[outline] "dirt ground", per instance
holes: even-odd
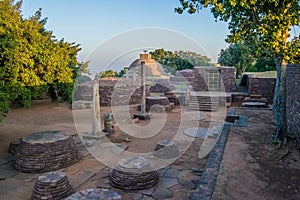
[[[195,184],[186,184],[194,179],[199,179],[201,174],[194,175],[192,169],[198,171],[204,167],[207,157],[199,159],[199,152],[204,139],[196,139],[183,134],[184,128],[195,127],[207,127],[216,125],[223,122],[225,111],[222,107],[219,111],[214,113],[182,110],[180,107],[176,107],[169,113],[152,113],[152,117],[150,121],[140,121],[134,124],[130,117],[135,111],[136,106],[130,107],[130,115],[124,116],[121,120],[117,121],[121,130],[107,136],[109,141],[115,143],[121,143],[128,146],[127,152],[138,153],[152,152],[158,141],[167,139],[170,140],[175,140],[182,154],[176,161],[171,159],[172,162],[163,164],[160,168],[170,166],[165,169],[170,171],[166,175],[172,177],[161,177],[163,186],[172,191],[172,199],[180,199],[188,197],[190,192],[195,189]],[[0,160],[11,154],[8,153],[9,143],[16,139],[32,133],[43,131],[55,130],[73,133],[79,132],[80,138],[85,131],[91,131],[91,114],[90,110],[77,110],[73,112],[68,104],[62,103],[52,103],[48,101],[38,101],[33,103],[31,108],[27,109],[12,109],[4,120],[0,123]],[[79,138],[75,136],[75,138],[83,155],[83,159],[78,163],[62,170],[69,178],[72,186],[77,191],[92,187],[110,187],[107,183],[107,176],[116,163],[111,164],[107,168],[105,165],[94,158],[95,154],[87,152]],[[28,174],[17,172],[13,169],[12,162],[0,166],[0,171],[7,170],[14,174],[10,177],[0,181],[0,199],[30,199],[35,180],[39,174]],[[135,193],[129,193],[118,190],[124,199],[132,199],[136,196],[141,196],[141,194]],[[113,154],[106,156],[110,160],[119,160],[121,156]],[[111,112],[110,107],[101,107],[101,117],[106,112]],[[154,190],[147,191],[144,199],[149,199]],[[123,139],[127,137],[131,140],[127,143]],[[144,138],[140,137],[149,134],[152,136]],[[102,153],[103,147],[96,150]],[[217,136],[209,139],[217,140]],[[127,127],[134,127],[128,131]],[[154,133],[150,133],[153,128]],[[159,188],[160,184],[156,187]]]
[[[271,134],[274,130],[271,110],[238,109],[236,114],[248,117],[246,127],[232,127],[228,139],[213,196],[213,200],[234,199],[279,199],[300,199],[300,155],[292,139],[286,147],[276,151],[269,143]],[[74,123],[73,113],[68,104],[60,103],[51,103],[47,101],[34,102],[30,109],[12,109],[8,115],[0,124],[0,158],[10,155],[7,151],[11,141],[34,132],[54,130],[76,133],[76,127]],[[192,120],[198,116],[196,112],[181,112],[179,108],[175,108],[172,112],[162,118],[167,120],[160,134],[147,139],[136,139],[131,135],[125,134],[122,130],[108,137],[112,141],[128,145],[128,150],[135,152],[147,152],[153,149],[158,140],[165,139],[172,139],[175,133],[190,126],[208,127],[209,123],[217,125],[224,116],[224,110],[213,113],[204,113],[207,118],[200,121]],[[73,187],[78,191],[89,187],[102,186],[107,183],[107,177],[110,169],[98,161],[86,151],[82,150],[84,158],[78,163],[62,170],[68,176]],[[12,178],[0,180],[0,199],[30,199],[34,181],[39,174],[34,175],[19,173]],[[184,176],[184,180],[193,181],[198,177],[190,173],[192,168],[202,169],[205,165],[207,157],[199,160],[198,153],[204,140],[196,138],[187,151],[171,165],[172,173],[177,170],[178,176]],[[195,188],[178,184],[169,188],[173,191],[173,197],[168,199],[185,199]],[[133,199],[135,194],[130,194],[119,191],[124,199]],[[147,122],[139,122],[139,127],[147,126]],[[132,141],[127,143],[122,140],[128,136]],[[184,127],[178,128],[181,121],[185,121]],[[102,115],[110,109],[106,108],[101,110]],[[151,196],[143,199],[155,199]],[[130,120],[125,122],[131,124]],[[288,155],[284,156],[288,150]]]
[[[258,200],[262,199],[275,200],[293,200],[300,199],[300,152],[296,148],[294,140],[290,140],[288,144],[280,149],[277,149],[270,145],[271,135],[274,131],[273,115],[271,110],[237,109],[235,114],[242,116],[247,116],[247,127],[232,127],[226,145],[223,158],[220,169],[212,200],[219,200],[246,199],[252,200],[253,199]]]

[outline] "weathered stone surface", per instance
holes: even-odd
[[[16,151],[18,150],[16,150],[19,146],[21,142],[22,139],[21,138],[17,138],[19,139],[15,140],[10,143],[8,152],[12,154],[16,154]]]
[[[158,188],[169,188],[177,184],[178,184],[178,179],[176,178],[168,178],[162,177],[164,178],[161,178],[158,184]]]
[[[173,195],[172,191],[168,189],[158,188],[157,188],[153,194],[152,196],[156,199],[159,200],[171,198],[173,197]]]
[[[167,140],[162,140],[158,142],[154,150],[154,151],[153,155],[157,157],[164,158],[168,159],[177,157],[180,153],[176,145],[173,141]]]
[[[186,70],[181,70],[176,72],[175,77],[171,77],[170,80],[173,82],[178,84],[183,83],[191,84],[192,86],[194,78],[193,71],[192,69],[184,69]]]
[[[208,82],[209,73],[211,72],[220,74],[219,78],[220,86],[219,91],[233,92],[236,91],[235,79],[235,73],[236,69],[233,67],[219,67],[209,66],[207,67],[194,67],[193,71],[194,75],[193,90],[196,91],[209,91],[208,84],[209,80]]]
[[[173,85],[171,85],[170,81],[167,79],[159,79],[161,80],[157,80],[155,85],[151,86],[150,88],[150,92],[155,93],[163,93],[168,92],[174,90],[175,90],[175,86]]]
[[[297,65],[288,65],[287,67],[286,76],[287,100],[286,108],[287,112],[287,120],[288,132],[295,135],[299,144],[300,144],[300,96],[298,91],[300,91],[300,64],[295,64]]]
[[[116,192],[108,189],[102,189],[98,188],[94,189],[93,188],[89,189],[83,190],[72,195],[65,199],[68,200],[90,200],[94,199],[105,200],[120,200],[122,199],[120,195]]]
[[[65,133],[58,131],[50,131],[44,132],[34,133],[23,138],[19,147],[17,150],[15,166],[16,170],[23,172],[30,173],[38,173],[56,170],[69,166],[75,163],[81,159],[81,155],[77,147],[73,138],[69,135]]]
[[[262,78],[250,77],[249,79],[248,92],[251,94],[255,94],[260,95],[265,98],[267,98],[268,102],[271,103],[273,102],[274,93],[275,89],[276,79],[274,78]]]
[[[12,177],[17,174],[17,172],[5,169],[1,169],[0,167],[0,180],[4,180],[8,178]]]
[[[41,175],[37,178],[32,194],[32,199],[37,200],[47,199],[56,200],[64,199],[66,197],[70,195],[74,192],[73,188],[71,186],[67,177],[64,173],[57,171],[53,171],[55,172],[48,172]]]
[[[158,183],[159,179],[157,172],[154,169],[150,162],[146,159],[142,157],[136,156],[138,157],[133,157],[125,159],[121,159],[118,163],[118,164],[113,170],[110,177],[110,182],[113,187],[126,190],[138,190],[147,189],[152,187]]]
[[[103,106],[107,106],[116,105],[114,106],[123,105],[127,105],[131,104],[140,103],[141,101],[141,89],[140,84],[139,82],[124,78],[103,78],[99,80],[99,84],[100,88],[99,90],[100,96],[100,105]],[[146,87],[146,96],[149,96],[150,94],[148,87]]]

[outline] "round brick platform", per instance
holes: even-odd
[[[81,159],[81,156],[76,146],[75,142],[71,136],[65,133],[58,131],[50,131],[44,132],[34,133],[23,138],[22,139],[20,145],[17,149],[15,167],[17,171],[29,173],[38,173],[52,171],[67,167],[75,163]]]
[[[95,188],[97,189],[89,189],[83,190],[72,195],[65,199],[66,200],[104,200],[121,200],[121,196],[116,192],[111,190],[99,188]]]
[[[118,164],[113,170],[110,177],[110,182],[112,186],[119,189],[130,190],[138,190],[147,189],[152,187],[158,183],[159,179],[158,174],[154,169],[150,162],[146,159],[142,157],[130,157],[132,158],[125,159],[121,159],[118,163]]]
[[[164,158],[168,159],[177,157],[180,153],[180,152],[174,142],[169,140],[162,140],[158,142],[155,148],[153,155],[157,157]]]
[[[64,199],[66,197],[71,195],[74,191],[70,184],[69,185],[69,181],[67,177],[64,173],[57,171],[53,171],[55,172],[48,172],[41,175],[37,178],[32,194],[32,199],[37,200],[43,200],[47,199],[56,200]]]

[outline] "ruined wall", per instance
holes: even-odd
[[[192,85],[194,80],[194,76],[193,71],[192,69],[184,69],[186,70],[181,70],[176,72],[175,77],[170,77],[171,82],[179,84],[182,83],[186,83]]]
[[[219,69],[221,69],[220,73],[222,82],[223,82],[224,88],[226,92],[235,92],[236,90],[236,68],[234,67],[222,67]],[[222,87],[221,89],[223,89]]]
[[[127,105],[131,104],[140,103],[141,101],[141,91],[140,84],[137,82],[129,79],[121,78],[103,78],[99,80],[100,105],[103,106],[108,106]],[[146,90],[146,96],[150,95],[149,89],[147,87]]]
[[[296,135],[298,142],[300,142],[300,93],[299,95],[300,87],[300,64],[295,64],[297,65],[288,65],[287,67],[287,71],[286,76],[287,74],[286,80],[287,80],[286,84],[287,88],[287,103],[286,107],[287,115],[287,120],[288,132]]]
[[[83,100],[84,101],[92,101],[93,97],[93,81],[88,81],[83,83],[82,83],[75,86],[76,87],[74,91],[73,101]]]
[[[208,78],[207,75],[208,75],[206,71],[206,68],[202,67],[194,67],[193,70],[194,77],[193,86],[193,90],[196,91],[208,91],[207,78]]]
[[[195,67],[193,70],[194,77],[193,86],[193,90],[196,91],[208,91],[208,76],[210,72],[216,72],[220,74],[220,78],[219,91],[234,92],[236,91],[236,86],[235,82],[236,78],[235,77],[236,69],[233,67]]]
[[[263,97],[267,98],[268,102],[271,103],[273,102],[274,92],[275,90],[276,78],[258,78],[249,76],[248,90],[249,94],[257,94],[262,96]]]

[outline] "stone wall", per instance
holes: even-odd
[[[298,142],[300,142],[300,97],[299,93],[300,89],[300,64],[295,64],[297,65],[288,65],[287,67],[286,80],[287,80],[286,84],[287,88],[287,104],[286,108],[287,114],[287,120],[288,132],[296,135]]]
[[[220,73],[223,84],[226,92],[235,92],[236,90],[236,68],[234,67],[222,67],[219,69],[221,69]]]
[[[255,94],[260,95],[263,97],[267,98],[268,102],[271,103],[273,102],[274,92],[275,90],[276,78],[261,78],[251,77],[250,75],[248,85],[248,90],[249,94]]]
[[[156,79],[156,84],[150,87],[150,92],[155,93],[163,93],[168,92],[174,90],[175,90],[175,86],[171,84],[170,80],[166,79],[158,79],[157,81]]]
[[[194,74],[192,69],[186,69],[184,70],[176,71],[175,77],[172,77],[170,78],[171,82],[179,84],[181,83],[185,83],[190,84],[192,85],[194,80]]]
[[[100,105],[103,106],[109,106],[126,105],[138,103],[142,102],[141,101],[141,88],[139,83],[135,81],[129,79],[121,78],[103,78],[99,80],[99,84],[100,90],[99,88],[100,98]],[[149,89],[147,87],[146,90],[146,96],[150,95]]]
[[[196,91],[208,91],[208,88],[207,81],[206,81],[208,77],[207,76],[206,68],[202,67],[194,67],[193,70],[194,77],[193,86],[193,90]]]
[[[79,101],[77,100],[86,101],[92,101],[93,97],[93,81],[89,81],[87,82],[86,82],[76,85],[76,89],[74,91],[74,97],[73,101]]]
[[[236,90],[236,86],[235,82],[236,78],[235,77],[236,69],[233,67],[215,67],[211,66],[213,67],[194,67],[193,72],[194,75],[193,88],[194,91],[208,91],[208,76],[210,72],[219,73],[220,75],[220,79],[219,90],[217,91],[235,92]]]

